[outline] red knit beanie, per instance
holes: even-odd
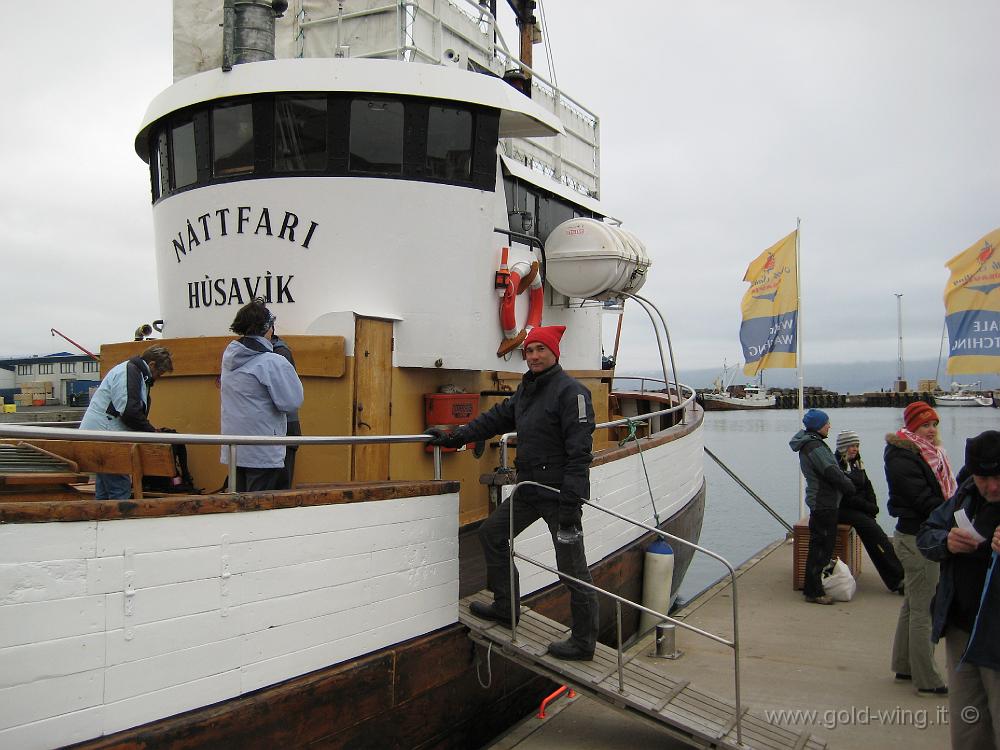
[[[536,342],[540,343],[553,352],[557,359],[560,357],[559,343],[562,336],[566,329],[566,326],[545,326],[532,328],[524,340],[523,345],[526,349],[529,344]]]
[[[907,406],[904,411],[904,423],[907,430],[914,432],[923,425],[931,421],[940,421],[937,413],[928,403],[921,401],[916,401]]]

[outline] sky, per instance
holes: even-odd
[[[1000,26],[1000,4],[993,0],[761,0],[753,3],[711,0],[545,0],[543,8],[559,86],[601,116],[602,201],[645,245],[654,263],[644,292],[667,316],[679,370],[731,365],[742,358],[738,336],[745,267],[757,255],[801,224],[802,329],[804,370],[830,363],[897,360],[897,294],[901,294],[904,360],[937,358],[941,341],[946,261],[1000,225],[1000,104],[995,33]],[[48,353],[73,347],[49,334],[52,327],[93,351],[103,342],[128,340],[138,325],[158,318],[148,172],[133,150],[134,134],[149,101],[172,82],[170,2],[104,2],[100,6],[57,0],[41,19],[34,5],[18,2],[5,9],[4,80],[6,117],[0,118],[0,198],[5,314],[0,322],[0,355]],[[648,370],[659,365],[648,318],[628,307],[619,359],[623,369]]]

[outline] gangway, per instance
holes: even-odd
[[[736,740],[736,705],[697,689],[679,675],[673,678],[657,673],[631,656],[625,656],[622,670],[623,684],[620,689],[618,654],[616,650],[598,643],[593,661],[564,661],[546,654],[549,642],[565,639],[570,633],[568,628],[522,605],[516,640],[512,642],[510,628],[497,622],[481,619],[471,614],[469,607],[472,601],[493,602],[489,591],[481,591],[460,601],[459,619],[469,630],[470,640],[532,672],[568,686],[625,714],[654,725],[691,747],[742,750],[748,748],[810,750],[824,750],[826,743],[807,732],[797,733],[753,715],[744,707],[741,716],[743,745]]]

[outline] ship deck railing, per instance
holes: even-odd
[[[346,436],[273,436],[205,434],[193,433],[86,430],[68,426],[67,422],[16,424],[0,423],[0,438],[28,440],[48,440],[87,441],[121,443],[151,443],[179,445],[214,445],[226,447],[228,452],[228,492],[236,492],[236,455],[238,446],[245,445],[261,446],[266,445],[296,446],[311,445],[356,445],[425,443],[432,438],[426,433],[402,435]],[[596,429],[611,428],[648,420],[686,408],[694,398],[694,390],[680,385],[689,395],[678,404],[662,410],[599,424]],[[443,468],[441,447],[435,446],[433,453],[433,478],[441,481]],[[501,467],[508,467],[507,451],[509,438],[517,433],[509,433],[501,438]]]

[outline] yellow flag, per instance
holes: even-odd
[[[796,367],[796,350],[798,298],[795,249],[797,230],[793,232],[765,251],[750,263],[743,280],[751,284],[743,298],[740,337],[745,362],[744,375],[753,376],[763,369]]]
[[[1000,372],[1000,280],[1000,253],[996,250],[1000,241],[1000,228],[983,237],[976,243],[946,262],[951,274],[944,295],[949,343],[949,355],[947,370],[948,374],[966,374]]]

